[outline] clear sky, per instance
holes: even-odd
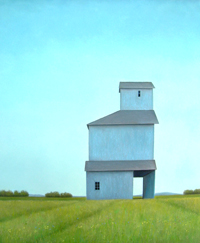
[[[84,164],[88,157],[88,131],[86,124],[119,110],[120,98],[118,87],[120,81],[151,81],[154,85],[154,108],[160,124],[155,126],[155,149],[154,154],[157,165],[155,192],[172,192],[181,193],[186,189],[193,189],[200,188],[199,172],[200,168],[200,111],[200,1],[182,0],[133,0],[117,0],[113,1],[105,0],[78,1],[54,0],[47,1],[35,0],[0,0],[0,190],[26,190],[30,193],[44,194],[51,191],[69,192],[77,196],[82,196],[86,195]],[[142,190],[141,179],[135,179],[134,194],[140,194]]]

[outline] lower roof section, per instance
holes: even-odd
[[[89,126],[99,126],[118,125],[151,125],[158,124],[158,121],[155,113],[154,110],[120,110],[116,112],[97,120],[88,124],[87,125],[89,129]]]
[[[95,172],[108,171],[141,171],[152,170],[156,170],[156,165],[155,160],[125,160],[123,161],[86,161],[85,164],[85,171]]]

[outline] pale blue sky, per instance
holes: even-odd
[[[88,132],[86,124],[114,112],[119,110],[119,98],[118,87],[120,81],[151,81],[156,88],[154,92],[154,108],[160,123],[155,129],[155,159],[157,163],[156,182],[156,192],[167,191],[181,193],[186,189],[193,189],[200,188],[199,172],[200,166],[199,143],[200,131],[200,100],[199,96],[200,80],[200,1],[155,1],[151,0],[119,1],[99,1],[95,0],[87,1],[61,1],[0,0],[0,169],[1,173],[0,182],[0,189],[11,190],[26,190],[30,193],[44,194],[50,191],[69,192],[75,195],[86,195],[84,164],[88,157]],[[134,194],[142,193],[141,179],[135,179]]]

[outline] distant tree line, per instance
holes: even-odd
[[[8,191],[2,190],[0,192],[0,197],[25,197],[29,196],[29,193],[28,192],[23,190],[20,192],[19,192],[16,190],[13,192],[9,190]]]
[[[194,190],[186,190],[184,191],[184,195],[191,194],[200,194],[200,189],[196,189]]]
[[[71,193],[63,192],[65,193],[60,193],[56,191],[54,192],[47,193],[46,192],[45,197],[72,197],[72,194]]]

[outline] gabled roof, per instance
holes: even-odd
[[[120,93],[120,89],[151,89],[155,88],[153,84],[151,83],[153,82],[120,82],[119,87],[119,91]]]
[[[97,126],[102,125],[100,126],[109,125],[141,125],[154,124],[158,124],[158,121],[155,113],[154,110],[120,110],[116,112],[97,120],[86,125],[89,127],[90,126]]]
[[[86,161],[85,164],[85,171],[99,172],[100,171],[140,171],[155,170],[157,169],[156,166],[155,160],[132,160],[128,161],[126,160],[124,161]]]

